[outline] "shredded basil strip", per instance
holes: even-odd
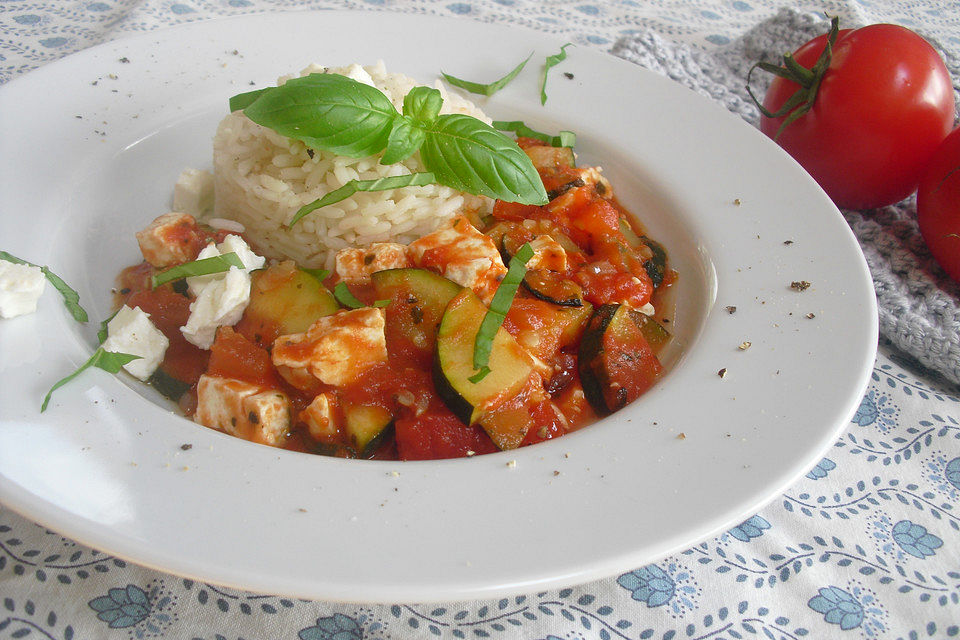
[[[576,140],[576,135],[573,131],[562,130],[557,136],[553,136],[534,130],[521,121],[493,121],[492,126],[496,129],[502,131],[510,131],[521,137],[527,137],[539,140],[553,147],[566,147],[571,148],[575,146]]]
[[[399,113],[386,96],[375,88],[337,74],[313,74],[287,81],[284,85],[233,97],[232,105],[246,105],[242,112],[251,120],[284,136],[301,141],[311,149],[320,149],[352,157],[367,157],[382,152],[381,164],[393,164],[419,151],[426,172],[433,174],[434,182],[459,190],[509,202],[542,205],[549,202],[540,177],[530,160],[512,139],[478,119],[458,113],[438,115],[442,99],[436,90],[425,87],[413,88],[404,101],[403,115]],[[312,203],[306,206],[316,208],[319,203]],[[302,209],[290,224],[299,219]]]
[[[242,268],[246,267],[234,251],[217,256],[212,256],[178,265],[152,276],[152,287],[155,288],[172,281],[178,280],[189,277],[208,275],[229,271],[231,267]]]
[[[358,309],[366,306],[358,299],[352,293],[345,282],[341,281],[335,285],[334,292],[335,298],[344,306],[353,309]]]
[[[330,270],[320,269],[312,269],[301,267],[300,266],[300,270],[310,275],[315,278],[322,283],[330,274]]]
[[[510,83],[523,69],[533,54],[531,51],[531,54],[503,77],[495,81],[488,84],[483,84],[461,79],[441,71],[441,74],[446,81],[453,86],[460,88],[472,93],[489,97],[493,95]]]
[[[547,57],[545,63],[545,68],[543,74],[541,85],[541,104],[545,104],[547,99],[546,88],[547,76],[550,69],[567,58],[566,47],[573,46],[572,43],[567,43],[563,45],[558,53]]]
[[[350,197],[359,191],[367,192],[388,190],[410,186],[422,186],[436,183],[435,175],[430,172],[422,172],[405,175],[393,176],[370,180],[351,180],[339,188],[326,194],[321,198],[301,207],[287,225],[288,229],[297,223],[300,219],[318,209],[343,200]]]
[[[101,346],[95,351],[91,357],[74,372],[56,382],[53,386],[47,393],[41,405],[41,412],[45,411],[53,392],[77,377],[85,370],[92,367],[96,367],[104,370],[110,373],[115,374],[119,372],[122,366],[136,359],[142,358],[140,356],[123,353],[106,351]]]
[[[88,321],[88,313],[79,305],[79,294],[46,266],[36,265],[16,257],[4,251],[0,250],[0,259],[19,264],[29,266],[39,267],[46,278],[51,284],[63,297],[64,304],[75,320],[82,323]]]
[[[101,324],[97,334],[98,342],[101,346],[108,336],[108,323],[120,312],[120,308],[119,308],[111,314],[111,315],[101,322]]]
[[[510,260],[507,273],[495,292],[489,308],[482,321],[475,338],[473,364],[474,368],[479,372],[469,378],[471,382],[476,383],[483,379],[490,371],[488,364],[492,349],[494,337],[501,326],[511,306],[516,293],[526,273],[526,263],[533,257],[534,252],[529,243],[525,243]]]

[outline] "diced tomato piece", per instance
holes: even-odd
[[[650,301],[653,291],[652,283],[645,273],[638,276],[617,269],[607,262],[596,262],[585,265],[574,274],[574,279],[583,287],[585,299],[597,306],[608,303],[622,303],[635,308],[642,307]]]
[[[151,321],[170,341],[160,368],[167,374],[186,383],[195,384],[206,370],[210,353],[187,342],[179,328],[187,323],[190,313],[190,299],[173,291],[168,285],[154,289],[147,289],[133,294],[124,302],[131,307],[138,307],[150,316]]]
[[[434,406],[419,416],[409,416],[398,418],[395,423],[395,436],[398,454],[401,460],[423,460],[465,457],[472,452],[477,455],[494,452],[498,450],[480,426],[465,426],[452,412],[441,406]]]
[[[541,208],[534,205],[526,205],[518,203],[497,200],[494,206],[492,214],[495,218],[500,220],[517,221],[542,217]]]
[[[273,366],[268,351],[252,342],[229,327],[221,327],[217,332],[216,337],[210,351],[210,359],[207,374],[237,379],[267,387],[280,387],[279,378]]]
[[[550,402],[544,402],[535,406],[531,411],[531,415],[537,427],[529,430],[520,446],[525,446],[560,436],[567,432],[563,421]]]

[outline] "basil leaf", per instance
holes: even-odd
[[[550,69],[567,58],[566,47],[573,46],[572,43],[566,43],[561,48],[559,53],[547,57],[545,63],[545,68],[543,74],[541,85],[541,104],[545,104],[546,100],[547,100],[546,89],[547,76]]]
[[[244,264],[235,252],[229,252],[224,254],[201,259],[175,266],[152,276],[152,287],[154,288],[175,280],[179,280],[188,277],[207,275],[229,271],[230,267],[244,268]]]
[[[108,336],[108,323],[119,313],[120,307],[108,317],[102,321],[99,329],[97,333],[98,343],[102,345]]]
[[[463,89],[471,93],[487,96],[491,96],[503,88],[517,76],[522,70],[533,54],[532,52],[530,55],[513,69],[501,78],[488,84],[482,84],[461,79],[442,72],[440,73],[446,81],[453,86]]]
[[[427,125],[432,124],[436,119],[442,106],[443,100],[440,92],[436,89],[423,86],[414,86],[403,99],[403,114],[412,118],[418,122]]]
[[[474,376],[468,378],[471,382],[476,383],[483,379],[490,371],[488,364],[495,336],[502,324],[511,306],[516,293],[526,273],[526,263],[533,257],[534,252],[529,243],[525,243],[510,260],[507,274],[498,286],[491,301],[490,306],[481,323],[475,339],[473,362],[474,369],[479,370]]]
[[[269,87],[236,95],[230,98],[229,103],[229,108],[231,112],[244,109],[251,104],[263,94],[271,89]]]
[[[39,267],[46,278],[56,290],[60,293],[63,298],[64,304],[75,320],[82,323],[88,321],[88,313],[79,305],[79,294],[46,266],[36,265],[16,257],[4,251],[0,250],[0,259],[19,264],[29,266]]]
[[[330,274],[330,270],[320,269],[311,269],[303,267],[299,267],[301,271],[303,271],[308,274],[312,276],[322,283]]]
[[[352,293],[345,282],[341,281],[335,285],[334,292],[335,298],[344,306],[351,309],[357,309],[366,306],[358,299]]]
[[[461,114],[447,114],[439,116],[436,123],[427,129],[426,139],[420,149],[420,156],[426,168],[435,173],[437,182],[458,190],[511,202],[541,205],[546,204],[548,200],[542,181],[530,159],[512,140],[480,120]]]
[[[105,351],[102,347],[98,347],[92,356],[74,372],[56,382],[47,393],[41,405],[41,412],[45,411],[53,392],[77,377],[85,370],[91,367],[96,367],[114,374],[118,373],[122,366],[136,359],[142,358],[140,356],[122,353]]]
[[[492,126],[496,129],[502,131],[510,131],[521,137],[527,137],[537,139],[553,147],[567,147],[572,148],[576,142],[576,133],[569,131],[563,130],[556,136],[552,136],[535,130],[527,126],[521,121],[493,121]]]
[[[343,200],[360,191],[368,192],[389,190],[409,186],[422,186],[435,183],[436,179],[433,173],[424,172],[369,180],[351,180],[341,187],[300,208],[287,226],[291,227],[302,218],[315,210]]]
[[[407,158],[418,150],[425,138],[425,132],[420,124],[408,116],[398,116],[389,135],[385,151],[380,160],[381,164],[385,165],[397,163]]]
[[[394,121],[398,114],[389,99],[378,89],[337,74],[312,74],[304,77],[292,79],[278,87],[270,88],[244,109],[245,115],[256,123],[274,130],[284,136],[303,141],[308,147],[326,150],[349,157],[366,157],[381,151],[385,146]]]

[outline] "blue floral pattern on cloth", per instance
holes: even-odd
[[[147,569],[78,544],[0,507],[0,638],[84,639],[308,640],[449,639],[621,640],[858,638],[899,640],[960,637],[960,389],[943,387],[881,347],[869,385],[846,430],[808,473],[763,510],[686,550],[586,585],[472,602],[351,604],[306,601],[209,585]],[[2,0],[0,10],[0,83],[80,49],[126,34],[216,17],[263,11],[321,8],[428,13],[538,29],[579,45],[607,51],[622,36],[652,31],[667,42],[685,43],[693,51],[722,54],[747,30],[776,13],[780,0],[621,1],[617,2],[506,0],[216,0]],[[840,12],[862,23],[881,20],[920,26],[956,54],[960,48],[955,11],[934,9],[919,0],[852,1],[828,0],[807,8]]]

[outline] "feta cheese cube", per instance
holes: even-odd
[[[209,349],[214,341],[217,328],[221,326],[232,326],[239,321],[250,299],[251,277],[246,271],[232,267],[229,271],[222,274],[202,288],[198,297],[190,305],[190,315],[186,324],[179,329],[188,342],[202,349]]]
[[[388,360],[384,331],[385,322],[383,310],[376,308],[362,308],[354,310],[344,310],[317,320],[305,333],[280,336],[275,340],[271,354],[273,362],[288,381],[299,388],[304,388],[311,377],[329,385],[338,386],[352,380],[360,373],[374,364]]]
[[[158,217],[145,229],[135,234],[142,254],[145,260],[154,267],[164,268],[193,260],[202,246],[203,234],[193,216],[183,213],[171,212]]]
[[[348,248],[342,249],[336,253],[335,268],[337,273],[343,281],[350,283],[369,283],[371,274],[388,269],[412,267],[413,263],[408,247],[397,243],[384,242],[371,244],[368,248]]]
[[[544,269],[559,272],[563,272],[567,270],[568,265],[566,252],[560,243],[556,241],[548,235],[540,235],[530,242],[530,246],[534,253],[533,257],[527,262],[526,266],[528,270]]]
[[[339,421],[336,414],[334,402],[331,395],[326,393],[318,393],[313,400],[299,415],[300,420],[306,423],[310,434],[314,439],[320,442],[334,442],[339,434]]]
[[[492,238],[480,232],[463,216],[456,216],[445,226],[411,243],[409,247],[417,266],[431,269],[460,284],[473,290],[487,305],[507,272],[497,247]]]
[[[214,191],[214,177],[210,172],[187,167],[180,175],[174,186],[173,211],[186,213],[199,218],[213,209]]]
[[[12,318],[16,316],[32,313],[36,311],[38,301],[44,290],[46,281],[44,274],[40,267],[15,263],[0,259],[0,318]]]
[[[104,350],[139,356],[141,357],[122,366],[127,372],[145,382],[154,372],[162,361],[169,343],[167,337],[153,325],[149,318],[150,316],[138,307],[131,308],[124,305],[107,324],[108,336],[102,345]]]
[[[218,256],[232,252],[236,254],[244,266],[243,271],[248,274],[252,271],[263,267],[265,263],[265,258],[254,253],[243,239],[239,235],[230,234],[219,244],[208,243],[197,255],[197,260]],[[201,276],[196,276],[185,278],[191,295],[198,297],[206,286],[224,277],[224,273],[218,273]],[[231,267],[231,271],[237,268]]]
[[[282,446],[289,434],[290,420],[290,400],[282,392],[239,380],[204,374],[198,382],[198,404],[193,421],[208,427],[219,430],[244,439],[274,446]]]

